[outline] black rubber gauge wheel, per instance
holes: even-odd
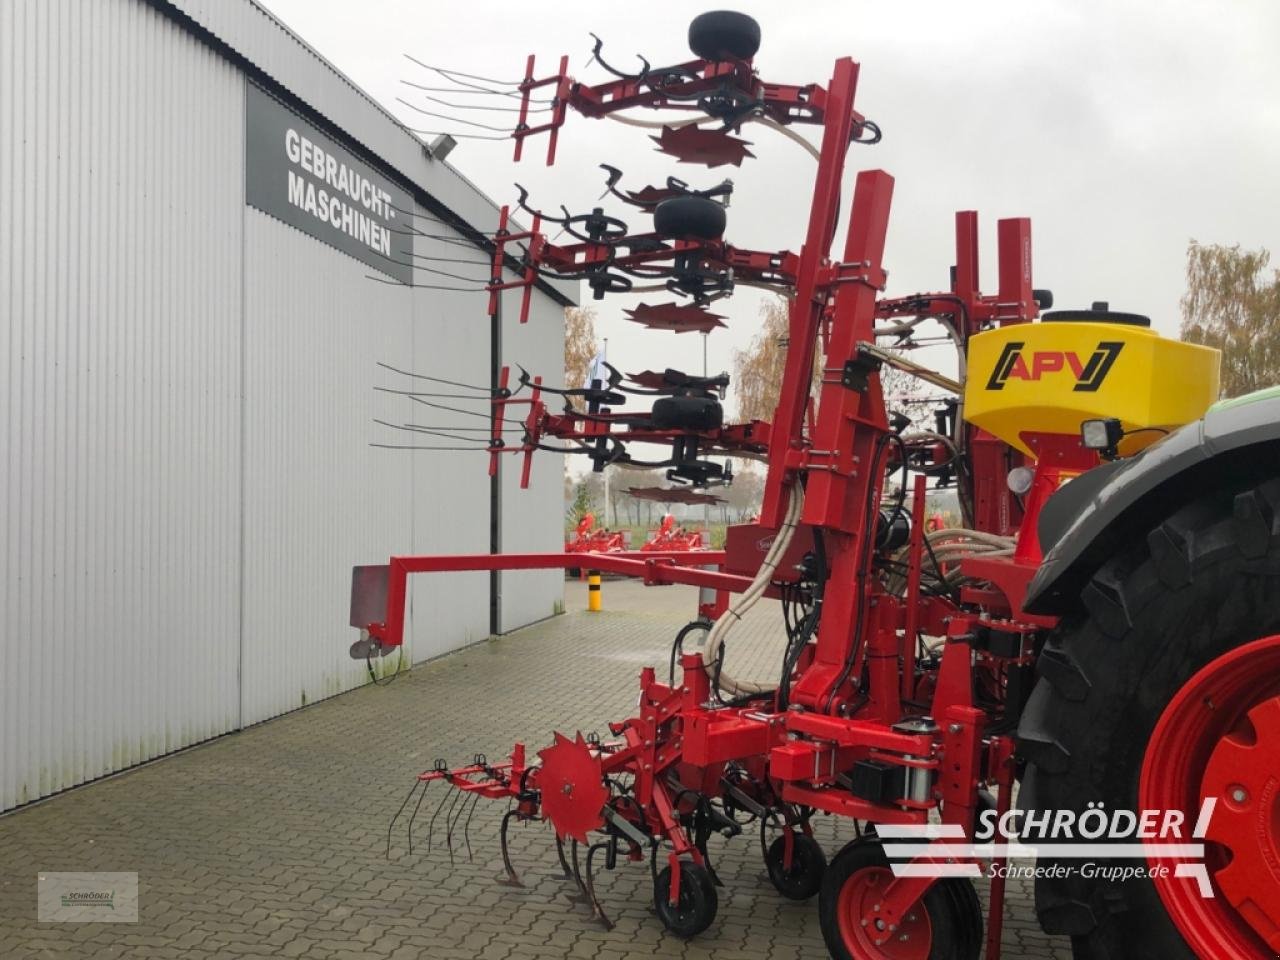
[[[678,902],[674,905],[669,902],[672,870],[669,864],[658,874],[654,890],[654,901],[656,913],[667,929],[678,937],[688,939],[705,930],[715,919],[718,906],[718,898],[710,872],[705,867],[683,859],[679,864],[681,869]]]
[[[979,901],[969,879],[951,878],[937,881],[899,922],[891,923],[875,915],[874,907],[894,878],[881,844],[877,840],[865,837],[846,845],[827,867],[819,894],[819,915],[822,932],[831,956],[837,960],[979,960],[982,920]]]
[[[700,397],[665,397],[655,401],[652,408],[652,416],[653,426],[658,429],[702,431],[719,429],[723,422],[723,407],[716,399]]]
[[[800,901],[807,900],[818,893],[827,864],[825,855],[819,843],[812,837],[797,831],[792,831],[793,847],[790,869],[784,867],[786,835],[779,835],[773,840],[765,854],[765,863],[770,881],[779,892],[788,899]]]
[[[735,11],[709,11],[694,18],[689,27],[688,40],[691,51],[697,56],[707,61],[718,62],[729,60],[747,60],[753,57],[760,47],[761,31],[759,23],[749,16]]]
[[[713,199],[695,195],[686,195],[668,199],[659,204],[654,210],[654,229],[657,234],[665,238],[691,240],[717,240],[724,234],[727,220],[724,206]]]

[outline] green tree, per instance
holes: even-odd
[[[593,513],[596,508],[595,497],[588,480],[584,478],[577,483],[574,489],[574,497],[567,513],[567,519],[571,527],[575,527],[587,513]]]
[[[1242,250],[1239,245],[1201,244],[1191,241],[1187,257],[1187,290],[1181,301],[1182,317],[1180,335],[1183,340],[1216,348],[1222,353],[1221,394],[1225,397],[1236,396],[1280,383],[1280,270],[1268,269],[1270,255],[1266,249]]]

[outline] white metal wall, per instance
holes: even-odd
[[[363,264],[253,208],[245,207],[244,386],[244,527],[242,720],[248,725],[360,684],[366,667],[349,659],[345,648],[354,636],[346,625],[351,564],[409,549],[412,542],[412,474],[409,462],[374,466],[369,455],[375,361],[409,356],[412,342],[410,288],[364,279],[371,271]]]
[[[503,465],[501,503],[502,550],[507,553],[558,550],[563,548],[564,530],[563,499],[564,457],[541,451],[533,459],[529,489],[520,489],[520,456],[505,456]],[[502,355],[515,373],[517,363],[534,373],[543,375],[545,384],[563,386],[564,348],[564,309],[546,297],[534,296],[527,324],[518,323],[520,290],[505,293],[502,308]],[[501,605],[500,629],[505,632],[554,614],[563,603],[564,574],[562,570],[503,572],[500,579]],[[548,406],[555,412],[560,406],[556,397],[549,397]]]
[[[480,451],[405,451],[372,449],[369,462],[380,466],[410,461],[414,469],[413,553],[488,553],[490,524],[488,454]],[[482,387],[489,383],[491,356],[487,295],[431,288],[466,286],[464,282],[421,271],[415,280],[425,287],[414,291],[412,372]],[[489,635],[489,577],[487,573],[420,574],[410,578],[409,598],[415,663],[436,656]],[[441,406],[430,406],[393,395],[381,395],[380,419],[442,429],[463,437],[483,437],[489,426],[487,401],[451,397],[421,398]],[[423,262],[470,279],[488,276],[482,253],[445,240],[419,237],[415,251],[420,255],[470,260],[469,264]],[[380,441],[435,446],[471,446],[445,437],[419,436],[382,429],[376,434]],[[422,380],[409,387],[403,378],[384,375],[380,384],[469,397],[473,391]],[[424,233],[457,239],[454,232],[436,222],[417,221]]]
[[[63,0],[8,0],[0,5],[0,301],[6,332],[0,340],[0,501],[5,532],[0,557],[0,808],[10,807],[234,728],[238,720],[240,493],[240,302],[244,80],[238,72],[144,3]]]
[[[485,454],[380,450],[368,443],[397,440],[372,418],[448,427],[486,422],[373,391],[374,384],[401,386],[376,361],[468,383],[487,384],[491,354],[483,295],[387,286],[365,278],[368,267],[244,205],[244,74],[151,5],[135,0],[3,0],[0,11],[0,297],[7,328],[0,340],[0,503],[5,519],[0,572],[0,810],[17,805],[358,685],[365,669],[345,656],[354,634],[346,625],[350,566],[408,552],[486,552],[490,538]],[[411,589],[410,657],[418,661],[485,637],[490,622],[487,574],[417,576]],[[508,458],[503,513],[506,549],[553,549],[560,536],[561,467],[551,455],[536,464],[534,490],[515,490],[516,458]],[[561,307],[535,293],[535,321],[508,336],[506,356],[534,369],[560,369]],[[557,573],[511,575],[504,584],[501,624],[507,630],[550,614],[561,591]],[[459,193],[450,206],[488,208],[488,201]]]

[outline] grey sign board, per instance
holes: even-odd
[[[408,193],[256,85],[247,84],[246,135],[246,203],[334,247],[402,283],[413,283],[412,199]]]

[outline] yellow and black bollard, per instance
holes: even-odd
[[[601,574],[597,571],[593,570],[588,572],[588,612],[600,612],[602,608],[601,581]]]

